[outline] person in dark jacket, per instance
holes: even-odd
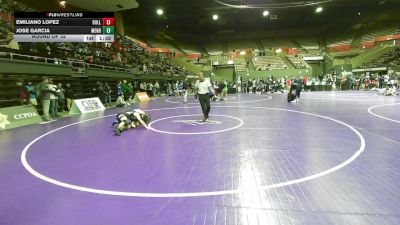
[[[70,108],[71,110],[72,102],[75,98],[75,93],[73,89],[72,89],[70,84],[68,83],[66,84],[65,93],[64,92],[67,104],[67,108],[69,112]]]
[[[49,81],[48,77],[43,77],[42,80],[42,82],[38,84],[38,88],[37,89],[39,93],[39,97],[42,105],[43,115],[45,121],[50,121],[49,108],[50,110],[50,96]]]
[[[303,79],[299,78],[297,79],[296,94],[296,103],[299,102],[300,96],[301,90],[302,92],[303,83]]]
[[[108,83],[106,82],[104,82],[101,90],[103,91],[102,97],[103,95],[104,104],[107,108],[107,106],[110,107],[111,107],[111,89]]]
[[[102,87],[103,89],[103,85],[101,81],[97,81],[96,83],[96,87],[94,89],[93,87],[93,92],[94,96],[99,98],[102,101],[104,99],[103,92]]]

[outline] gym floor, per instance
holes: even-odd
[[[400,162],[400,98],[380,96],[373,92],[314,92],[303,93],[299,103],[287,103],[285,94],[273,94],[269,95],[247,94],[229,95],[227,101],[213,102],[209,122],[201,124],[202,115],[199,103],[189,96],[189,104],[183,104],[181,99],[176,97],[162,98],[131,106],[145,110],[153,116],[149,131],[142,127],[126,131],[115,137],[111,125],[117,113],[130,108],[112,108],[102,112],[64,118],[54,122],[29,126],[0,132],[0,225],[133,225],[212,225],[216,224],[231,225],[323,225],[335,224],[340,225],[398,225],[400,220]]]

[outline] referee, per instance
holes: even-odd
[[[210,91],[214,91],[211,88],[211,84],[209,80],[205,80],[204,76],[205,75],[201,74],[199,76],[199,82],[196,83],[196,86],[199,100],[202,110],[204,117],[203,122],[209,121],[208,120],[208,116],[211,108],[210,105]]]

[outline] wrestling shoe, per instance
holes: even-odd
[[[119,128],[118,127],[114,129],[115,135],[120,136],[121,132]]]

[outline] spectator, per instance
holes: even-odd
[[[67,83],[66,86],[65,91],[65,95],[67,106],[68,112],[71,108],[72,104],[72,102],[75,98],[75,94],[69,83]]]
[[[132,101],[134,100],[132,99],[134,95],[134,88],[132,84],[132,82],[128,82],[128,86],[129,100]]]
[[[160,88],[160,86],[157,80],[154,85],[154,90],[155,96],[159,96]]]
[[[38,84],[37,88],[39,92],[39,99],[40,97],[43,112],[43,116],[45,121],[50,121],[49,111],[50,105],[50,97],[49,80],[47,77],[43,77],[42,80],[42,82]]]
[[[220,98],[221,101],[225,100],[226,96],[227,97],[228,88],[227,84],[228,85],[226,81],[222,81],[224,82],[221,82],[221,88],[220,86],[221,91]]]
[[[9,43],[5,46],[8,48],[16,50],[20,50],[18,42],[15,40],[12,32],[9,32],[7,38],[6,42],[7,42]]]
[[[50,77],[48,83],[48,87],[50,91],[50,105],[49,112],[52,119],[57,119],[55,118],[59,117],[58,112],[58,93],[59,91],[56,85],[54,85],[53,81]]]
[[[125,95],[121,94],[119,95],[118,96],[118,97],[116,101],[116,106],[118,107],[122,107],[129,106],[129,103],[125,102],[124,97],[124,96]]]
[[[102,89],[103,93],[102,95],[104,99],[103,100],[105,106],[111,107],[112,106],[111,103],[111,89],[108,83],[104,81]]]
[[[140,82],[140,92],[146,92],[146,82]]]
[[[122,82],[120,81],[118,81],[116,88],[116,92],[118,96],[123,95],[122,86]]]
[[[32,82],[28,82],[28,83],[25,88],[26,88],[27,91],[29,95],[29,104],[35,107],[36,109],[37,105],[37,93],[33,85],[32,86]]]
[[[27,105],[29,102],[29,97],[27,89],[23,86],[23,81],[22,79],[18,79],[16,83],[17,89],[17,91],[19,99],[21,105]]]
[[[63,88],[61,83],[58,83],[57,85],[58,93],[57,91],[58,99],[58,109],[63,112],[65,112],[66,107],[65,106],[65,89]]]
[[[153,95],[153,86],[152,82],[148,82],[147,85],[147,93],[149,97],[152,97]]]
[[[93,94],[93,96],[97,97],[101,100],[103,100],[103,98],[102,83],[99,81],[96,82],[96,88],[95,86],[92,90]]]

